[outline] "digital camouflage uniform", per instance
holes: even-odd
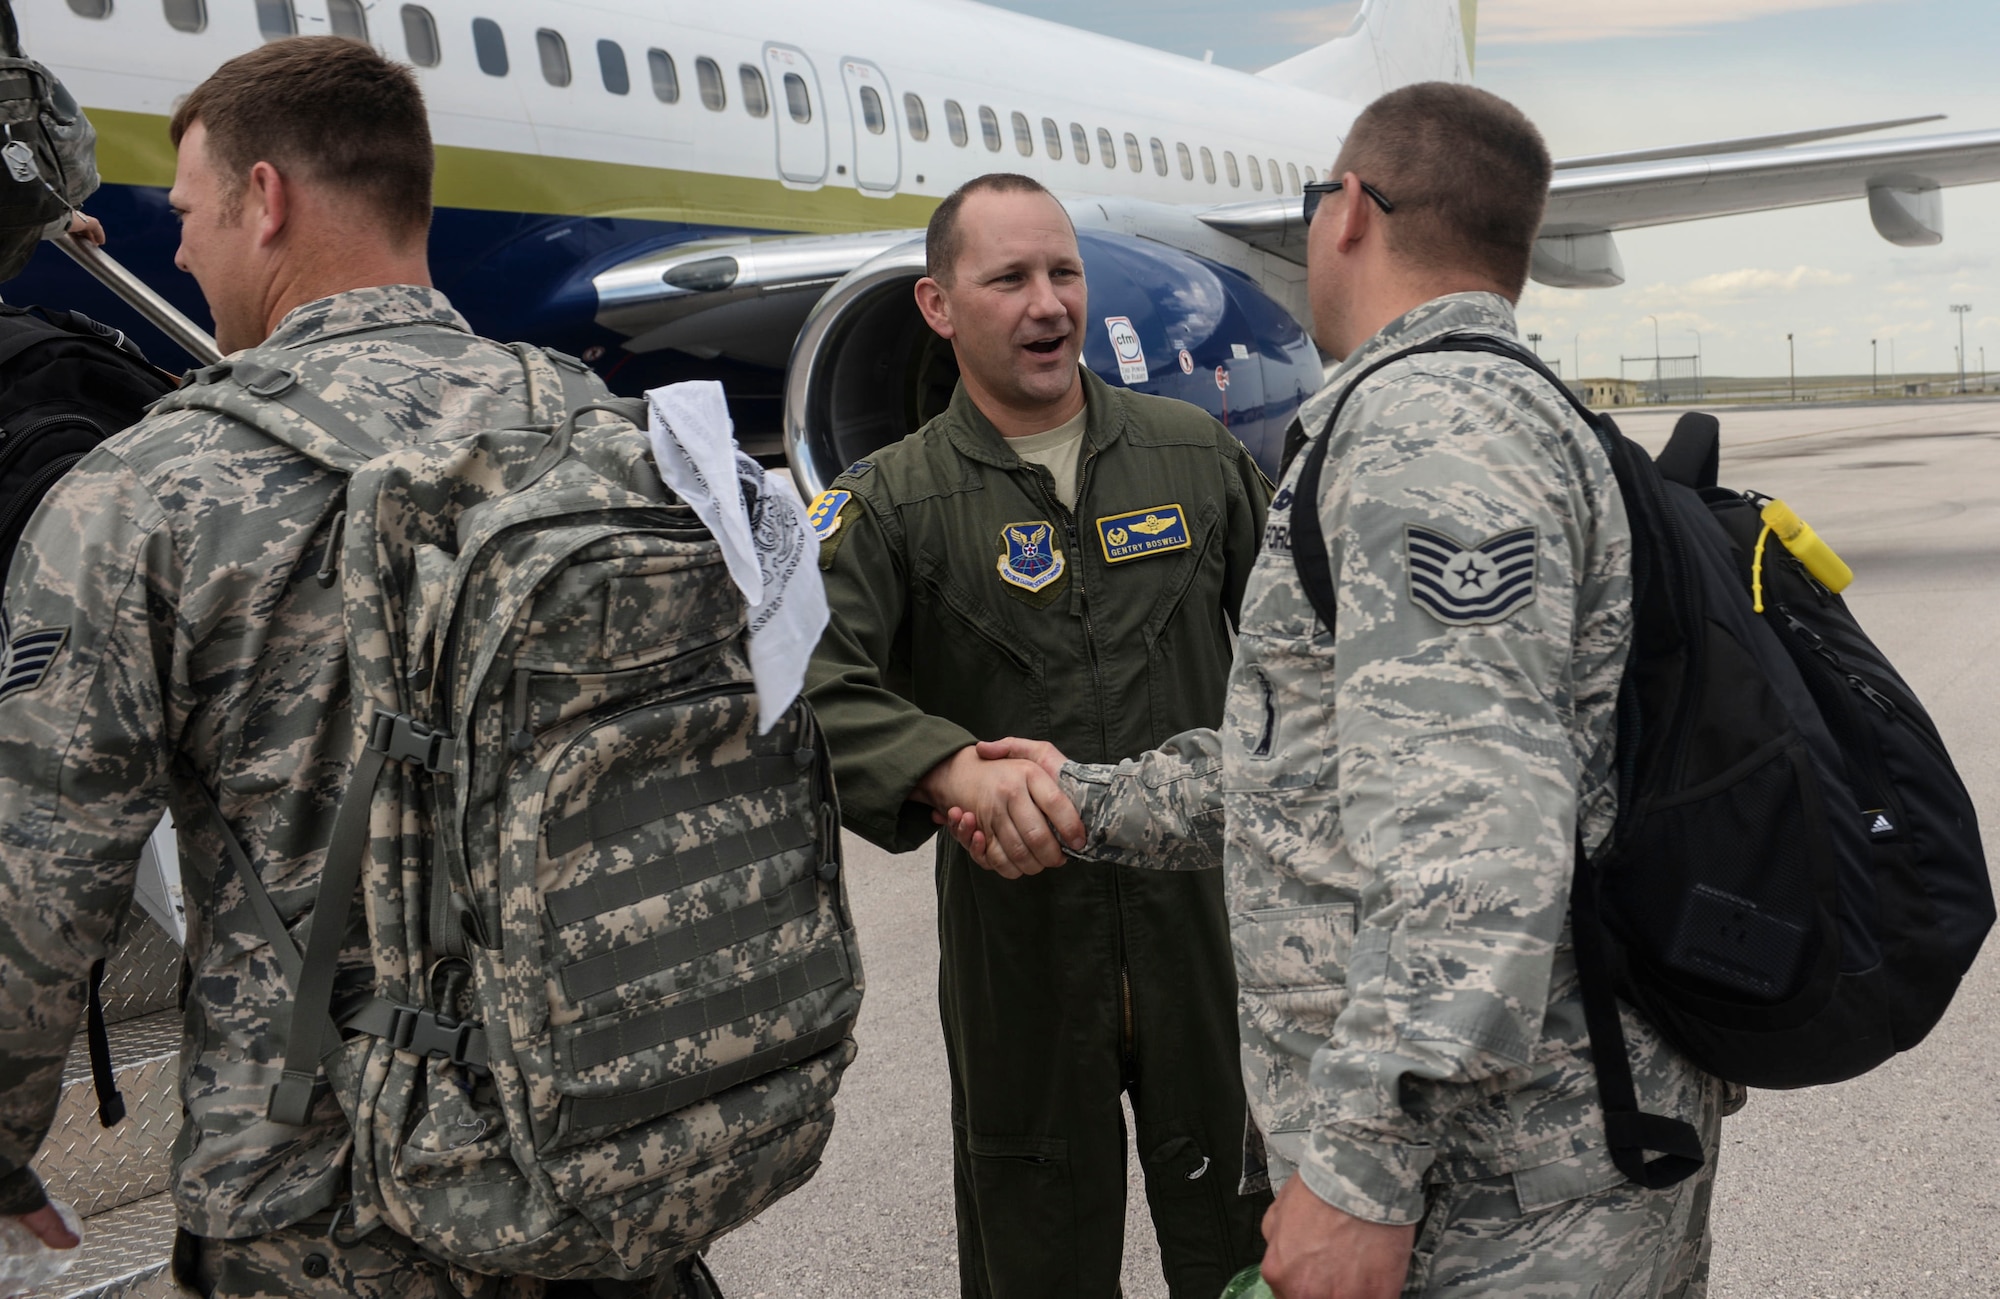
[[[1268,486],[1241,444],[1198,408],[1111,387],[1084,370],[1088,415],[1074,513],[1061,505],[1048,469],[1023,462],[960,389],[944,415],[844,472],[815,505],[831,620],[808,673],[807,692],[829,736],[846,827],[892,851],[912,851],[935,833],[930,811],[909,796],[930,768],[977,739],[1035,735],[1098,762],[1135,756],[1182,730],[1220,721],[1234,623],[1265,515]],[[961,1292],[984,1299],[1111,1299],[1118,1291],[1127,1189],[1122,1091],[1131,1097],[1152,1215],[1174,1299],[1214,1299],[1234,1271],[1260,1257],[1263,1193],[1238,1194],[1244,1096],[1236,1073],[1233,981],[1219,873],[1139,874],[1079,859],[1032,877],[1010,881],[977,867],[948,835],[939,841],[940,1004],[951,1076]]]
[[[1531,370],[1487,354],[1427,354],[1390,365],[1365,382],[1331,430],[1320,511],[1338,596],[1338,627],[1321,627],[1296,575],[1289,526],[1292,472],[1280,486],[1246,598],[1225,723],[1115,768],[1070,766],[1063,780],[1091,829],[1090,856],[1186,870],[1224,862],[1239,987],[1243,1070],[1251,1108],[1268,1141],[1274,1179],[1296,1170],[1318,1197],[1375,1223],[1421,1224],[1407,1295],[1698,1296],[1705,1292],[1712,1167],[1674,1189],[1649,1193],[1625,1182],[1607,1153],[1567,921],[1577,818],[1594,847],[1615,815],[1611,765],[1616,691],[1631,640],[1629,531],[1608,462],[1590,431]],[[1392,322],[1351,356],[1301,415],[1317,437],[1350,375],[1389,354],[1452,331],[1515,337],[1512,309],[1494,294],[1440,297]],[[1723,1085],[1699,1072],[1628,1011],[1624,1022],[1643,1108],[1692,1120],[1715,1152]],[[1482,543],[1532,529],[1533,565],[1495,564]]]
[[[201,790],[210,791],[301,945],[334,812],[347,781],[351,732],[339,586],[318,581],[345,479],[228,417],[188,410],[151,417],[93,450],[46,496],[13,561],[4,602],[9,670],[0,680],[0,1068],[0,1210],[26,1211],[44,1198],[29,1164],[52,1121],[65,1054],[85,1001],[84,978],[128,908],[141,846],[167,807],[179,828],[188,912],[182,1082],[184,1112],[171,1187],[183,1233],[176,1271],[232,1294],[326,1287],[347,1276],[354,1292],[420,1296],[494,1284],[426,1261],[382,1231],[347,1255],[326,1230],[345,1195],[351,1136],[335,1100],[321,1092],[306,1126],[281,1126],[264,1115],[284,1060],[269,1026],[290,998],[287,982],[204,818]],[[303,305],[284,317],[265,348],[310,348],[315,370],[334,377],[322,392],[385,445],[531,423],[520,358],[471,332],[441,293],[403,284],[353,291]],[[357,907],[339,963],[335,1000],[371,985],[373,963]],[[23,660],[23,647],[58,641],[54,654]],[[421,340],[373,333],[422,326]]]

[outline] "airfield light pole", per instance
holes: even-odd
[[[1573,345],[1576,367],[1575,380],[1580,383],[1583,377],[1582,367],[1580,361],[1580,330],[1573,336]]]
[[[1878,340],[1871,338],[1871,395],[1879,395],[1879,351]]]
[[[1788,353],[1788,369],[1790,384],[1791,401],[1797,402],[1796,381],[1795,350],[1792,333],[1787,333]]]
[[[1530,342],[1531,348],[1537,357],[1539,357],[1539,344],[1544,336],[1540,333],[1532,332],[1525,335],[1526,339]]]
[[[1705,398],[1705,387],[1703,379],[1703,371],[1702,358],[1703,350],[1702,337],[1699,330],[1691,329],[1687,331],[1696,338],[1697,344],[1695,377],[1697,390],[1695,396],[1695,400],[1701,400]]]
[[[1959,391],[1962,395],[1965,391],[1964,319],[1972,308],[1970,304],[1952,304],[1949,310],[1958,317],[1961,339],[1959,349]]]
[[[1652,321],[1655,334],[1655,378],[1654,401],[1665,401],[1664,381],[1661,356],[1662,350],[1660,339],[1658,316],[1648,315],[1647,318]]]

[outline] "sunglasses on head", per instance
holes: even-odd
[[[1303,220],[1309,226],[1322,199],[1326,196],[1344,190],[1344,180],[1336,179],[1323,182],[1311,182],[1303,186]],[[1395,205],[1370,183],[1363,181],[1359,183],[1364,193],[1377,204],[1383,213],[1393,213]]]

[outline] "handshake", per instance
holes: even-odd
[[[1080,851],[1086,842],[1085,827],[1072,801],[1060,788],[1059,777],[1067,758],[1049,742],[1009,738],[965,747],[930,770],[918,783],[912,797],[931,806],[934,823],[946,828],[979,865],[1011,880],[1062,865],[1066,851]]]

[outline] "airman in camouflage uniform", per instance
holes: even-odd
[[[1359,1223],[1345,1241],[1386,1241],[1374,1273],[1347,1272],[1331,1257],[1285,1295],[1699,1296],[1705,1293],[1712,1160],[1699,1176],[1663,1192],[1630,1185],[1608,1155],[1569,929],[1569,888],[1578,834],[1594,849],[1612,826],[1615,700],[1631,636],[1630,531],[1608,460],[1586,424],[1528,367],[1486,354],[1445,352],[1400,359],[1362,380],[1329,428],[1339,398],[1371,364],[1449,333],[1516,339],[1510,292],[1450,292],[1400,312],[1355,347],[1300,416],[1307,435],[1328,438],[1318,508],[1337,598],[1337,626],[1325,627],[1301,586],[1290,523],[1299,464],[1282,480],[1248,586],[1222,729],[1184,733],[1153,752],[1114,766],[1064,766],[1060,781],[1088,827],[1082,856],[1159,869],[1224,868],[1236,965],[1244,1081],[1275,1183],[1299,1176],[1268,1217],[1266,1276],[1298,1262],[1279,1235],[1297,1204],[1321,1243]],[[1724,1092],[1627,1011],[1623,1019],[1642,1107],[1693,1122],[1714,1152]],[[1345,173],[1346,202],[1317,218],[1350,222],[1341,235],[1394,228],[1415,180],[1379,199]],[[1532,543],[1531,565],[1495,565],[1482,543],[1505,537]],[[1469,87],[1417,88],[1455,109],[1491,112]],[[1314,229],[1314,274],[1334,232]],[[1442,562],[1443,590],[1426,580]]]
[[[91,451],[50,493],[26,530],[4,592],[6,655],[0,678],[0,1134],[0,1212],[31,1214],[47,1201],[30,1164],[52,1121],[66,1053],[85,1002],[84,979],[129,908],[141,846],[168,807],[179,827],[188,906],[181,1126],[171,1187],[181,1227],[175,1275],[203,1295],[338,1293],[411,1299],[556,1293],[562,1284],[474,1275],[427,1257],[386,1229],[354,1241],[340,1230],[353,1139],[336,1101],[321,1091],[303,1127],[265,1117],[285,1048],[271,1031],[292,991],[204,809],[212,797],[302,947],[335,809],[347,785],[352,734],[339,583],[322,582],[346,480],[228,416],[182,410],[151,417]],[[547,422],[552,394],[531,395],[517,353],[473,334],[442,293],[412,282],[354,286],[296,305],[270,328],[246,320],[205,281],[223,345],[308,355],[323,397],[388,446]],[[253,89],[278,63],[328,76],[362,60],[364,82],[408,77],[367,48],[330,37],[270,44],[222,69]],[[235,224],[185,186],[202,119],[188,129],[174,200],[185,216],[183,252],[201,277],[228,257],[227,241],[261,215],[245,202]],[[372,985],[374,966],[358,906],[338,961],[334,1000]],[[362,230],[335,265],[397,265],[420,281],[423,242],[394,257]],[[695,1262],[632,1293],[710,1296]],[[307,225],[293,239],[347,237]]]

